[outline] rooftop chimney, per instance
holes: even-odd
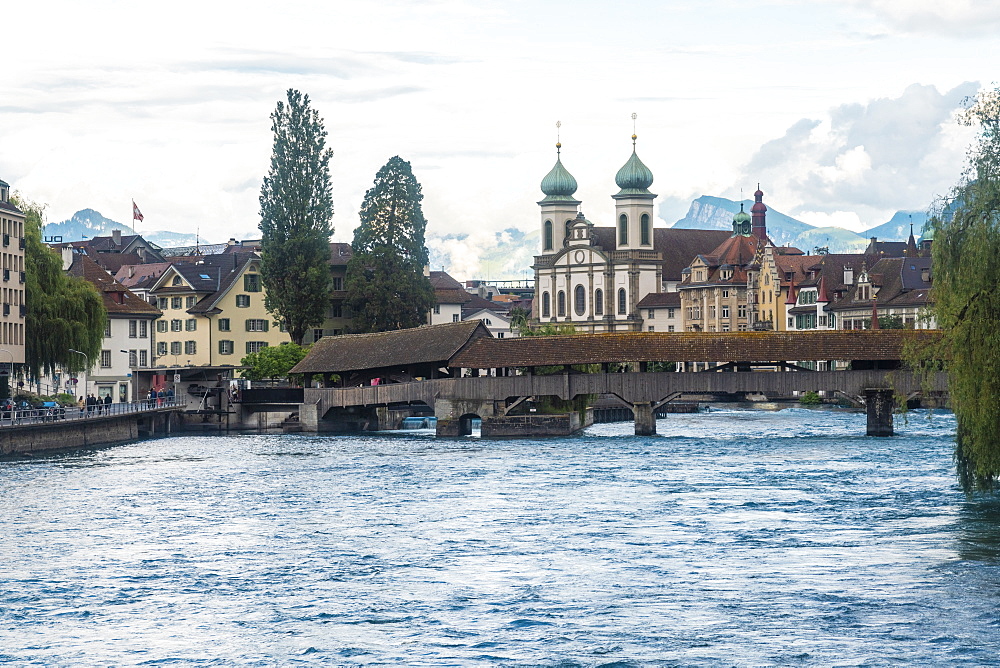
[[[122,234],[120,229],[116,229],[112,231],[112,237],[113,243],[117,246],[121,245]]]

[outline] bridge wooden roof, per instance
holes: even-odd
[[[489,331],[480,320],[474,320],[383,332],[324,337],[312,345],[305,358],[292,369],[290,373],[339,373],[427,364],[434,366],[447,366],[449,360],[465,346],[480,337],[490,337]]]
[[[640,332],[528,337],[509,339],[479,339],[458,352],[449,362],[453,368],[493,368],[650,361],[667,362],[701,361],[720,362],[762,362],[821,360],[900,360],[905,341],[935,341],[939,336],[939,332],[926,330],[835,330],[831,331],[796,332],[668,333]]]

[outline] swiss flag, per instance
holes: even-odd
[[[144,219],[143,215],[136,204],[133,199],[133,220],[143,221]]]

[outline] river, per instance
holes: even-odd
[[[634,437],[631,423],[596,425],[578,437],[544,440],[437,439],[428,431],[346,436],[181,436],[116,447],[0,462],[0,663],[50,665],[360,665],[459,666],[996,665],[1000,641],[1000,502],[963,496],[953,472],[954,419],[949,413],[913,411],[891,439],[865,438],[865,416],[857,412],[801,408],[767,411],[721,409],[661,419],[656,437]]]

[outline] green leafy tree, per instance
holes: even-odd
[[[959,476],[966,489],[992,489],[1000,472],[1000,358],[1000,188],[1000,89],[981,92],[965,113],[964,122],[980,129],[979,139],[970,150],[968,168],[962,180],[952,192],[948,204],[931,219],[934,232],[932,251],[934,266],[934,310],[943,335],[940,347],[922,351],[923,360],[947,360],[951,404],[957,420],[956,460]]]
[[[37,378],[43,373],[50,373],[59,368],[74,372],[86,370],[86,361],[96,365],[101,348],[107,315],[102,299],[93,285],[84,279],[68,275],[63,271],[61,258],[42,242],[43,210],[40,205],[21,199],[14,203],[26,213],[25,239],[26,365],[31,376]],[[86,354],[87,358],[75,352],[69,350],[74,349]]]
[[[253,381],[274,380],[288,377],[291,369],[306,356],[307,349],[293,342],[285,342],[278,346],[265,347],[254,353],[250,353],[241,360],[241,365],[249,367],[242,372],[243,377]]]
[[[356,229],[352,245],[353,257],[348,263],[345,285],[348,295],[347,302],[353,313],[353,330],[357,332],[375,332],[415,327],[425,323],[428,312],[434,304],[434,291],[423,271],[428,259],[424,241],[426,225],[421,206],[423,197],[420,184],[414,177],[409,163],[395,155],[377,172],[373,187],[367,191],[360,210],[361,225]]]
[[[270,169],[263,182],[260,195],[262,246],[261,275],[266,292],[265,307],[286,329],[294,342],[301,345],[308,329],[323,323],[330,301],[329,240],[333,230],[331,223],[333,211],[329,166],[332,150],[326,147],[326,131],[318,112],[310,107],[309,96],[290,88],[287,92],[287,104],[279,101],[272,116],[273,146]]]

